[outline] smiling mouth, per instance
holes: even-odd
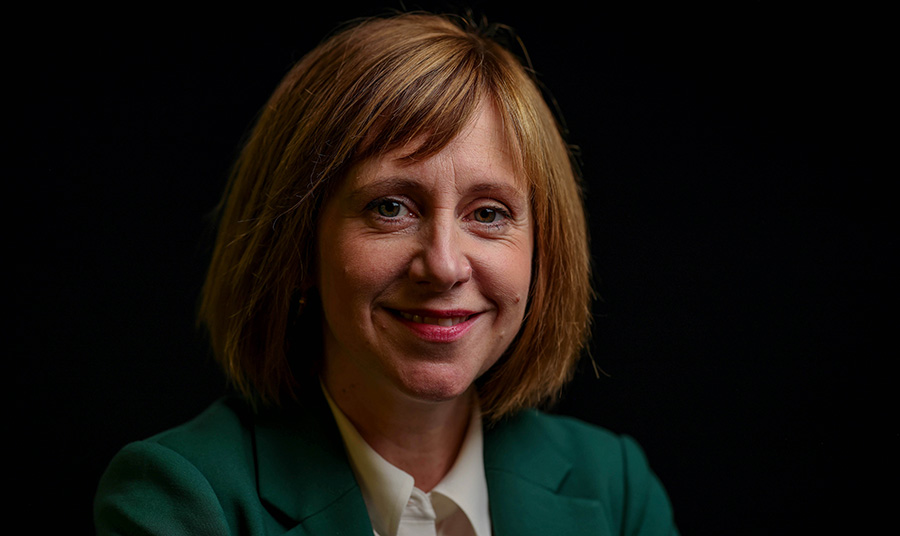
[[[416,323],[435,325],[445,327],[451,327],[466,321],[474,315],[451,317],[444,317],[440,318],[424,316],[398,311],[399,315],[406,320]]]

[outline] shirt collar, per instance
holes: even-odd
[[[483,453],[483,435],[480,408],[475,404],[464,441],[453,467],[430,493],[441,493],[456,503],[469,519],[477,536],[489,536],[491,532],[488,491],[484,468]],[[437,517],[441,517],[440,511]]]
[[[389,463],[367,444],[350,421],[336,405],[322,384],[323,390],[345,444],[353,471],[356,476],[375,531],[382,535],[396,534],[402,513],[414,489],[414,477]],[[428,495],[439,494],[452,500],[469,519],[477,536],[489,536],[491,531],[487,484],[484,470],[483,453],[483,437],[481,415],[478,405],[474,403],[471,419],[460,451],[452,468]],[[436,503],[436,511],[439,521],[444,515]]]

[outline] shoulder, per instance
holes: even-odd
[[[574,454],[580,454],[584,449],[589,452],[609,454],[618,450],[623,436],[614,433],[604,428],[567,416],[549,414],[536,410],[527,410],[520,413],[510,424],[521,433],[527,429],[556,445],[559,449],[570,451]]]
[[[642,459],[640,448],[634,440],[626,436],[616,434],[604,428],[567,416],[553,415],[535,410],[526,410],[509,419],[502,422],[488,432],[493,441],[503,444],[518,443],[549,450],[571,462],[579,465],[584,464],[613,473],[622,473],[626,467],[626,454],[639,454]]]
[[[100,481],[95,499],[94,510],[98,533],[105,534],[139,530],[152,534],[178,533],[188,529],[210,534],[227,533],[231,506],[254,497],[255,481],[250,410],[236,399],[221,399],[189,422],[150,438],[127,445],[114,457]]]
[[[486,470],[489,464],[524,473],[524,479],[542,479],[548,484],[553,483],[558,493],[598,501],[607,512],[610,519],[621,519],[623,533],[648,534],[676,534],[669,499],[660,481],[652,470],[642,449],[634,439],[570,417],[549,414],[529,409],[500,424],[488,432],[485,448]],[[546,475],[552,471],[559,475],[558,480]]]
[[[253,412],[241,399],[228,397],[217,401],[192,420],[142,441],[127,445],[114,460],[135,455],[150,458],[163,458],[170,462],[181,461],[170,466],[177,467],[187,465],[200,472],[216,488],[254,479],[253,432]]]
[[[226,397],[216,401],[195,418],[181,425],[151,437],[139,443],[146,445],[154,444],[176,452],[195,463],[203,465],[209,462],[221,463],[225,459],[234,458],[252,454],[252,436],[254,420],[253,412],[244,401],[233,397]]]

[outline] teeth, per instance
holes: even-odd
[[[419,315],[415,315],[400,311],[400,314],[403,318],[417,323],[421,323],[441,326],[444,327],[450,327],[458,324],[468,319],[469,316],[444,318],[424,317]]]

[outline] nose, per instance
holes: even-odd
[[[472,267],[465,250],[466,237],[453,218],[434,219],[422,235],[419,250],[412,260],[409,270],[409,276],[416,283],[437,292],[447,291],[469,280],[472,274]]]

